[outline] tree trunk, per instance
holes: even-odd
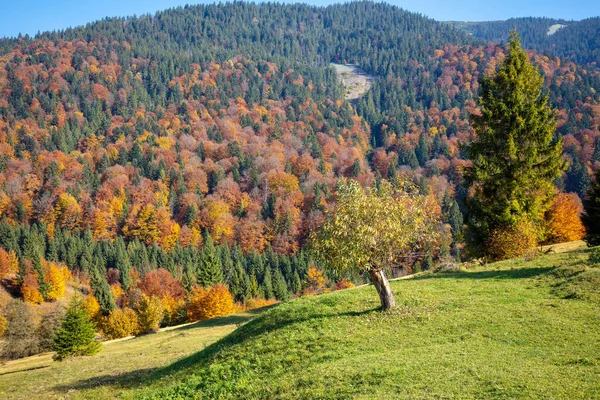
[[[389,282],[385,276],[383,270],[370,270],[369,272],[371,280],[375,287],[378,293],[380,298],[381,304],[383,310],[389,310],[395,306],[395,301],[390,287]]]

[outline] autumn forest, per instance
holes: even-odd
[[[492,76],[507,57],[506,40],[490,42],[504,26],[489,26],[482,37],[384,3],[358,2],[324,7],[236,2],[216,5],[187,6],[140,17],[104,19],[81,27],[24,37],[0,39],[0,275],[4,310],[0,325],[3,331],[12,315],[28,313],[17,305],[7,305],[13,297],[37,307],[46,327],[58,326],[62,316],[58,303],[77,294],[97,330],[106,340],[144,333],[164,327],[260,307],[293,298],[347,288],[370,280],[364,273],[325,268],[312,254],[311,236],[335,205],[341,180],[356,180],[362,187],[378,187],[383,182],[410,187],[437,221],[435,239],[421,242],[392,272],[394,277],[471,259],[464,224],[469,187],[465,183],[465,168],[472,164],[465,146],[475,138],[472,115],[480,115],[478,100],[482,78]],[[556,110],[556,140],[562,140],[563,170],[553,182],[555,195],[544,216],[535,245],[581,240],[586,233],[579,217],[595,172],[600,169],[600,72],[595,51],[577,59],[577,48],[567,49],[568,37],[557,48],[536,43],[523,24],[527,58],[541,74],[549,105]],[[358,100],[346,100],[344,88],[330,63],[355,65],[374,78],[373,87]],[[52,349],[54,331],[40,332],[30,314],[32,339],[25,347],[7,349],[4,358],[17,358]],[[597,29],[597,19],[585,25]]]

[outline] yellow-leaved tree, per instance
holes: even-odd
[[[337,203],[334,210],[328,214],[324,223],[311,237],[313,254],[327,267],[340,271],[354,269],[367,272],[379,295],[383,310],[393,308],[395,304],[392,292],[384,271],[400,264],[407,258],[437,239],[440,225],[439,214],[430,204],[424,196],[418,194],[412,187],[396,187],[384,180],[376,187],[365,189],[355,180],[342,180],[337,187]]]

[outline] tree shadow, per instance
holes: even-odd
[[[312,314],[304,318],[299,318],[293,314],[289,314],[289,318],[277,319],[277,325],[273,325],[270,319],[264,320],[263,318],[253,319],[235,331],[200,351],[185,357],[163,367],[141,369],[113,375],[105,375],[81,380],[70,384],[54,386],[54,389],[61,392],[67,392],[73,390],[84,390],[110,386],[125,389],[133,389],[148,385],[200,364],[210,362],[217,353],[234,345],[241,344],[261,334],[281,329],[290,325],[316,319],[327,318],[337,318],[343,316],[356,317],[380,311],[380,307],[368,310],[326,314]],[[176,329],[191,329],[199,325],[193,324]],[[230,321],[235,320],[232,316],[222,318]],[[216,321],[209,326],[218,326]]]
[[[36,370],[47,368],[49,368],[49,365],[41,365],[43,366],[39,366],[22,369],[0,373],[0,377],[1,376],[9,375],[22,372],[26,372]]]
[[[432,274],[417,276],[411,279],[412,280],[450,279],[456,280],[465,279],[484,280],[482,279],[500,280],[523,279],[531,278],[547,274],[555,267],[534,267],[530,268],[523,268],[500,270],[492,270],[471,272],[467,271],[453,272],[440,272]]]

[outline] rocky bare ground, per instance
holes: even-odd
[[[340,64],[330,63],[335,68],[339,78],[346,89],[345,99],[350,100],[354,100],[363,96],[370,88],[375,77],[367,74],[361,69],[358,66],[350,64]]]

